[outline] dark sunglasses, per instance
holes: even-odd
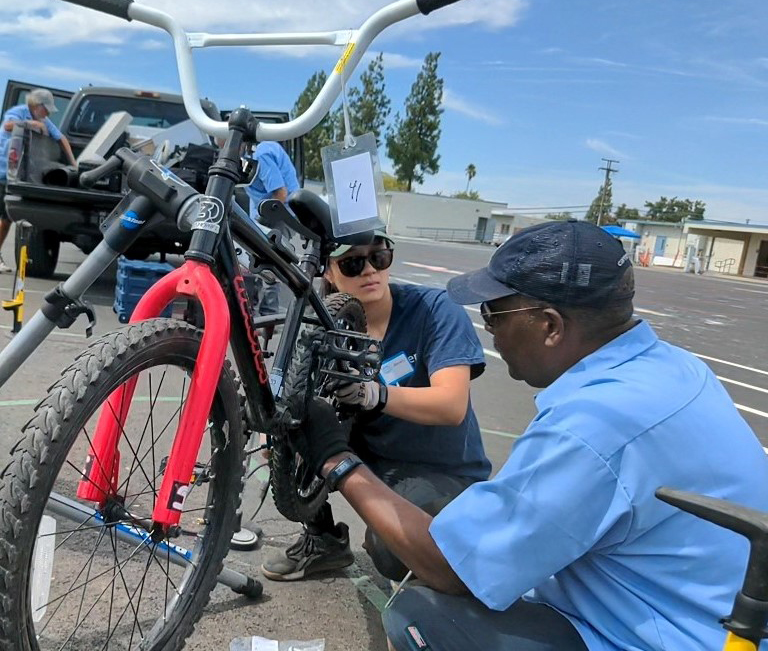
[[[486,326],[492,329],[498,324],[495,318],[496,315],[540,309],[544,309],[544,306],[535,306],[497,311],[491,311],[487,304],[483,302],[480,307],[481,316]]]
[[[376,271],[381,271],[389,268],[393,261],[393,249],[381,249],[371,252],[367,255],[353,256],[341,259],[337,261],[339,269],[344,276],[349,277],[355,277],[360,275],[363,271],[368,261]]]

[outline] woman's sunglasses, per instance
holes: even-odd
[[[371,252],[367,255],[353,256],[341,259],[337,261],[338,268],[345,277],[355,277],[360,275],[365,268],[367,261],[376,271],[381,271],[389,268],[393,261],[393,249],[382,249]]]

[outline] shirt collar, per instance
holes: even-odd
[[[609,342],[597,350],[582,359],[536,396],[535,400],[538,410],[542,411],[556,403],[564,396],[568,395],[573,391],[588,384],[594,377],[607,370],[618,366],[646,351],[658,341],[658,337],[649,324],[642,319],[637,325]]]

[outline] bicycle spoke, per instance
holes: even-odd
[[[97,539],[88,561],[86,562],[74,578],[70,584],[69,589],[71,589],[73,585],[79,578],[82,574],[86,566],[95,556],[96,551],[104,535],[104,531],[102,531]],[[64,603],[64,600],[61,600],[51,614],[46,623],[42,628],[39,634],[40,635],[44,632],[48,625],[54,618],[56,614]],[[72,533],[67,538],[71,537]],[[58,545],[57,547],[54,549],[58,549]]]
[[[159,439],[165,432],[177,414],[179,414],[182,408],[180,405],[176,410],[171,416],[169,420],[161,431],[158,436],[152,443],[151,450],[155,450],[154,449],[155,444]],[[122,489],[125,487],[125,481],[123,481],[116,490],[116,494],[120,494]],[[150,454],[150,450],[147,450],[139,460],[139,464]]]
[[[115,413],[109,401],[105,402],[112,412],[121,431],[121,436],[122,440],[124,440],[134,456],[134,460],[137,456],[137,452],[134,450],[129,438],[124,429],[124,425],[120,423],[119,419]],[[150,481],[143,468],[143,466],[138,466],[148,483]],[[127,480],[130,481],[130,475]]]
[[[140,449],[146,433],[148,425],[150,428],[150,440],[154,440],[154,434],[152,424],[153,422],[152,415],[154,407],[157,401],[157,395],[153,403],[152,396],[152,375],[150,370],[148,375],[149,391],[149,400],[150,404],[148,417],[144,424],[137,448]],[[128,475],[128,482],[125,488],[126,492],[128,491],[130,478],[133,474],[135,458],[133,459]],[[159,394],[167,372],[167,366],[166,369],[163,373],[157,390]],[[154,472],[154,450],[153,452],[153,474]]]
[[[52,600],[49,601],[40,608],[44,606],[46,607],[66,597],[70,594],[80,589],[85,584],[81,584],[77,586],[68,590],[68,591]],[[122,563],[123,566],[128,563],[144,544],[143,540],[126,559]],[[89,583],[94,581],[103,576],[111,571],[109,569],[96,575],[89,580]]]
[[[151,556],[153,556],[156,550],[156,544],[149,553],[150,557],[145,565],[145,569],[140,582],[139,586],[137,586],[132,595],[128,595],[129,605],[133,605],[133,598],[138,590],[143,587],[146,576],[151,560]],[[123,610],[117,622],[113,631],[110,635],[101,649],[101,651],[105,649],[118,627],[128,609],[127,605]]]
[[[64,642],[58,651],[62,651],[74,635],[93,609],[98,603],[103,595],[110,586],[115,583],[113,579],[102,591],[96,599],[96,600],[86,614],[82,621],[72,632]],[[144,545],[144,540],[139,545],[123,563],[123,565],[127,564],[133,557]]]

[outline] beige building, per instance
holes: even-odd
[[[491,211],[492,218],[495,224],[494,236],[493,238],[495,243],[501,243],[509,236],[514,234],[523,229],[528,227],[549,221],[543,217],[517,214],[511,210],[504,208],[497,208]]]
[[[706,269],[750,277],[768,278],[768,224],[744,224],[703,220],[705,221],[688,222],[685,226],[685,231],[689,237],[697,237],[704,240],[704,246],[699,246],[704,252],[708,265]]]
[[[620,223],[640,236],[633,248],[635,262],[644,265],[677,267],[689,271],[696,270],[695,259],[698,258],[701,270],[736,275],[768,277],[768,225],[755,225],[705,220],[671,223],[643,220],[628,220]]]

